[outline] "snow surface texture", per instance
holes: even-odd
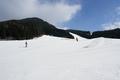
[[[98,38],[89,40],[76,36],[74,36],[78,38],[78,42],[74,39],[56,38],[58,37],[42,36],[44,37],[37,38],[33,40],[29,40],[28,42],[28,46],[29,47],[25,48],[25,41],[0,41],[0,80],[120,80],[120,40],[116,39],[112,39]]]

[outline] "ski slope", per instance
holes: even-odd
[[[76,40],[72,39],[60,38],[47,36],[43,36],[32,40],[28,40],[28,46],[29,47],[25,48],[25,41],[0,41],[0,80],[120,80],[120,40],[116,39],[110,39],[100,38],[92,39],[90,40],[79,37],[75,35],[79,40],[78,43]]]

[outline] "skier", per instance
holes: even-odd
[[[26,40],[25,45],[26,48],[28,44]]]
[[[77,43],[78,42],[78,38],[76,38]]]

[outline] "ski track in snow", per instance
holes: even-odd
[[[77,35],[73,35],[78,38],[78,43],[76,40],[61,38],[46,36],[41,37],[37,39],[37,38],[33,40],[28,40],[28,46],[27,48],[23,47],[25,46],[25,41],[0,41],[0,80],[120,80],[120,40],[116,39],[110,39],[100,38],[92,39],[90,40],[79,37]]]

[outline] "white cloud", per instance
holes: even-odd
[[[115,22],[107,24],[102,25],[103,29],[105,30],[109,30],[113,29],[120,28],[120,20],[119,22]]]
[[[81,10],[81,5],[79,4],[80,5],[76,4],[72,5],[66,3],[65,0],[61,0],[56,2],[57,3],[44,3],[44,4],[40,2],[42,0],[37,1],[39,0],[1,0],[0,5],[0,20],[11,19],[16,19],[28,17],[38,17],[48,21],[49,22],[55,24],[60,24],[71,20],[77,12],[79,10]]]
[[[116,20],[110,23],[102,24],[102,28],[105,30],[109,30],[113,29],[120,28],[120,16],[119,18],[120,14],[120,7],[116,7],[115,10],[117,15],[115,19]],[[115,15],[115,14],[114,13],[114,15]]]

